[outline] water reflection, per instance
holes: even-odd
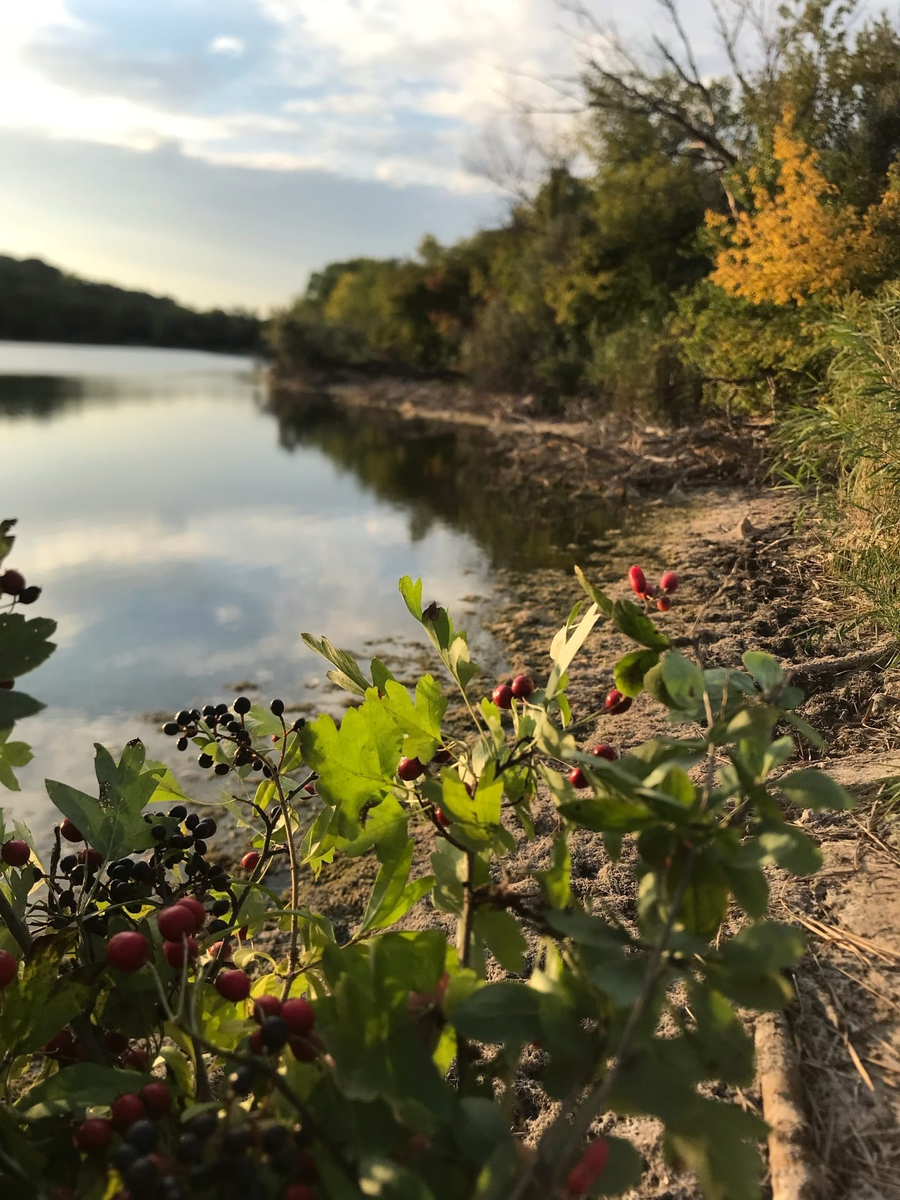
[[[471,536],[485,552],[492,566],[526,569],[549,566],[569,569],[589,545],[616,521],[616,510],[598,498],[595,504],[574,510],[539,487],[529,488],[527,480],[514,496],[496,482],[497,442],[479,427],[414,421],[385,412],[343,407],[325,393],[291,392],[270,395],[266,407],[278,420],[280,444],[287,450],[315,447],[345,471],[352,472],[367,491],[408,511],[411,541],[421,540],[439,521]]]

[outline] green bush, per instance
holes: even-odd
[[[411,692],[376,658],[366,670],[325,638],[303,635],[332,665],[329,675],[355,702],[342,719],[289,722],[280,699],[263,708],[247,701],[180,711],[164,729],[228,783],[223,801],[246,834],[247,854],[229,871],[208,854],[216,823],[195,812],[171,772],[134,739],[117,758],[98,745],[96,795],[50,780],[46,787],[62,819],[46,867],[24,826],[3,826],[0,881],[0,1166],[4,1197],[86,1198],[203,1196],[354,1200],[362,1195],[423,1200],[512,1200],[618,1194],[639,1183],[642,1161],[616,1122],[642,1114],[662,1122],[668,1151],[695,1174],[708,1197],[747,1200],[760,1196],[762,1120],[701,1084],[747,1087],[753,1078],[753,1045],[736,1010],[781,1008],[793,995],[787,973],[804,951],[797,929],[767,920],[769,864],[803,876],[818,869],[822,856],[784,806],[847,808],[850,795],[813,767],[783,771],[799,738],[819,742],[795,710],[803,697],[770,655],[747,652],[741,670],[707,669],[688,658],[648,614],[669,609],[678,579],[666,574],[655,597],[636,567],[629,573],[636,600],[612,600],[578,573],[586,595],[553,638],[546,678],[519,677],[479,698],[467,641],[438,602],[424,603],[421,581],[400,580],[401,597],[433,647],[440,675],[425,674]],[[595,626],[607,619],[633,647],[618,661],[604,711],[617,722],[644,690],[668,717],[668,733],[620,755],[608,745],[582,749],[574,737],[566,683]],[[637,920],[627,927],[582,904],[571,885],[570,836],[580,828],[636,874]],[[342,942],[328,918],[298,903],[300,879],[338,858],[374,854],[378,868],[365,914]],[[8,571],[0,579],[9,607],[0,617],[0,676],[16,678],[48,657],[55,623],[21,615],[24,580]],[[562,1105],[530,1152],[517,1139],[517,1079],[525,1061],[547,1104]],[[533,839],[539,784],[555,805],[557,829],[543,864],[506,870],[521,842]],[[426,903],[456,929],[402,930],[404,917]],[[468,732],[447,729],[445,680],[456,688],[469,716]],[[6,725],[41,706],[16,688],[0,693]],[[29,752],[3,737],[4,783]],[[291,880],[287,900],[271,888],[272,874],[287,862]],[[306,822],[296,802],[312,789],[319,811]],[[430,870],[414,854],[427,836]],[[280,930],[280,941],[258,941],[263,927]],[[606,1133],[589,1138],[592,1124],[605,1113]],[[2,525],[3,552],[12,545],[9,522]]]

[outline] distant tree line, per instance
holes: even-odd
[[[270,322],[266,336],[285,371],[353,367],[370,370],[460,371],[487,391],[532,392],[550,399],[587,395],[601,405],[643,405],[678,416],[706,400],[738,408],[797,401],[824,379],[833,352],[835,317],[847,305],[876,298],[882,285],[900,274],[900,32],[886,15],[869,15],[857,0],[792,0],[777,7],[755,0],[710,0],[709,18],[728,69],[715,79],[702,70],[675,0],[658,0],[669,29],[644,47],[623,40],[570,3],[599,50],[568,98],[582,116],[581,160],[587,171],[556,160],[530,192],[519,198],[504,224],[447,247],[427,237],[410,259],[357,259],[331,264],[311,278],[305,294]]]
[[[222,310],[196,311],[167,298],[81,279],[37,259],[22,260],[0,255],[0,339],[157,346],[225,352],[246,353],[261,349],[261,319],[251,312]]]

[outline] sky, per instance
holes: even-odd
[[[554,0],[0,0],[0,253],[40,257],[85,276],[167,294],[190,304],[254,307],[266,312],[300,292],[310,271],[336,258],[411,254],[425,232],[450,242],[504,216],[510,200],[477,168],[496,129],[508,128],[513,102],[548,97],[538,80],[576,73],[580,49],[571,21]],[[654,12],[654,0],[595,0],[598,12],[639,33]]]

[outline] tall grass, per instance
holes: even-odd
[[[796,409],[780,428],[782,475],[796,485],[817,489],[835,571],[868,599],[871,616],[900,638],[900,280],[886,285],[875,299],[851,301],[833,325],[834,354],[822,393],[809,405]]]

